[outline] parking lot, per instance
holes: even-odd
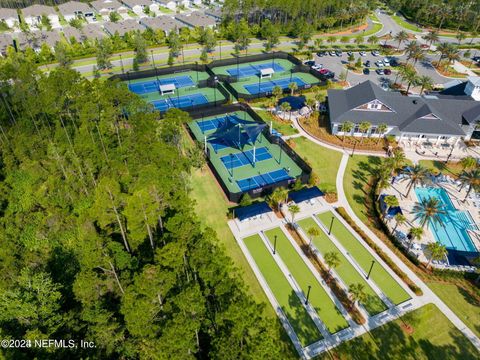
[[[384,83],[393,82],[396,76],[396,72],[395,67],[389,67],[393,72],[389,75],[378,75],[375,70],[377,69],[376,62],[385,58],[383,55],[375,56],[370,52],[365,52],[365,56],[361,56],[358,52],[353,52],[356,61],[360,56],[362,60],[362,64],[365,64],[366,60],[370,61],[370,71],[369,75],[356,73],[349,71],[347,78],[351,85],[355,85],[364,81],[369,80],[380,85]],[[346,71],[346,66],[348,63],[348,56],[345,51],[340,57],[335,55],[333,56],[327,53],[327,56],[322,56],[314,55],[314,60],[316,64],[322,64],[323,68],[329,69],[335,73],[337,78],[341,73]],[[415,66],[419,75],[426,75],[432,78],[435,84],[444,84],[452,79],[443,76],[436,72],[431,63],[436,58],[428,54],[424,60],[418,62]],[[391,60],[395,60],[398,62],[406,62],[407,60],[405,55],[387,57]],[[402,80],[398,79],[399,83]],[[363,65],[362,69],[366,67]]]

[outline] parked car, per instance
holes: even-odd
[[[383,69],[376,69],[376,73],[379,75],[384,75],[385,73]]]
[[[370,60],[368,60],[364,63],[365,67],[370,67],[371,65],[371,64]]]
[[[368,75],[370,74],[370,72],[369,68],[364,68],[363,70],[363,74]]]
[[[329,71],[329,70],[324,68],[320,70],[319,69],[319,73],[323,75],[326,75]]]
[[[326,75],[325,73],[326,78],[329,79],[333,79],[335,77],[335,73],[330,71],[328,71]]]
[[[378,56],[381,54],[376,50],[374,50],[370,53],[374,56]]]
[[[420,47],[424,49],[427,49],[431,47],[427,44],[421,44]]]
[[[321,52],[317,52],[316,55],[320,57],[326,56],[327,54],[327,52],[325,51],[319,51]]]
[[[378,60],[380,61],[376,61],[375,64],[377,67],[383,67],[385,66],[382,60]]]
[[[383,60],[384,65],[386,66],[390,66],[390,61],[386,56]]]
[[[384,69],[384,75],[391,75],[392,71],[389,69]]]
[[[305,65],[313,67],[315,65],[315,61],[313,60],[308,60],[304,62]]]
[[[366,52],[362,51],[361,52],[360,50],[359,55],[362,57],[366,56]]]
[[[390,62],[390,66],[395,67],[399,66],[399,62],[395,59],[391,59]]]
[[[475,56],[471,59],[476,62],[480,62],[480,56]]]
[[[348,51],[347,54],[348,56],[352,56],[353,54],[353,52],[352,51]]]
[[[336,55],[334,51],[329,51],[329,55],[332,56],[336,56]]]
[[[312,69],[314,69],[318,71],[322,69],[323,68],[323,64],[316,64],[312,66]]]
[[[336,50],[335,53],[336,56],[341,57],[343,54],[343,52],[339,50]]]

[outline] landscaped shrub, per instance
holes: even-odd
[[[347,213],[343,207],[338,207],[340,208],[336,208],[337,213],[356,231],[367,244],[370,247],[377,253],[380,257],[407,285],[416,295],[421,296],[423,293],[421,289],[416,285],[413,282],[391,259],[389,256],[384,253],[382,249],[375,244],[356,224]]]

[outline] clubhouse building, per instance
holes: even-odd
[[[385,135],[394,135],[398,141],[404,140],[415,143],[429,142],[435,144],[446,143],[454,146],[461,140],[470,140],[480,120],[480,78],[472,77],[460,84],[455,84],[456,93],[447,89],[441,92],[422,96],[416,95],[405,96],[397,92],[384,91],[382,88],[370,81],[366,81],[348,89],[344,90],[328,89],[328,103],[331,133],[339,135],[374,137],[381,137]],[[353,129],[347,134],[342,129],[345,122],[354,123]],[[372,125],[366,133],[361,132],[360,123],[368,122]],[[387,125],[387,130],[383,133],[378,132],[378,128],[381,124]]]

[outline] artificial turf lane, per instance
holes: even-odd
[[[352,256],[360,267],[367,273],[371,267],[372,261],[375,259],[370,253],[345,226],[336,218],[332,212],[328,211],[328,212],[317,214],[317,218],[323,223],[327,229],[330,225],[331,219],[334,218],[332,229],[332,234]],[[383,266],[376,261],[372,269],[370,276],[375,283],[390,300],[395,304],[399,304],[411,298],[408,294],[395,280],[386,270]]]
[[[299,340],[304,347],[317,341],[323,338],[312,319],[288,282],[281,270],[275,262],[270,252],[266,247],[259,235],[254,235],[243,240],[251,255],[288,320],[299,339]]]
[[[280,228],[276,228],[265,232],[268,239],[273,246],[275,234],[277,238],[276,250],[282,260],[289,270],[294,279],[305,295],[307,294],[309,284],[311,287],[309,301],[330,333],[335,333],[348,327],[348,323],[327,293],[323,288]]]
[[[387,309],[387,307],[381,300],[375,292],[369,285],[364,278],[338,249],[335,244],[331,241],[327,235],[317,224],[312,218],[307,218],[297,222],[306,234],[309,228],[313,227],[320,231],[320,235],[312,238],[312,242],[322,255],[323,256],[328,252],[335,252],[340,260],[340,264],[334,269],[338,275],[347,286],[359,283],[364,285],[364,290],[367,295],[367,300],[363,304],[368,313],[372,316]]]

